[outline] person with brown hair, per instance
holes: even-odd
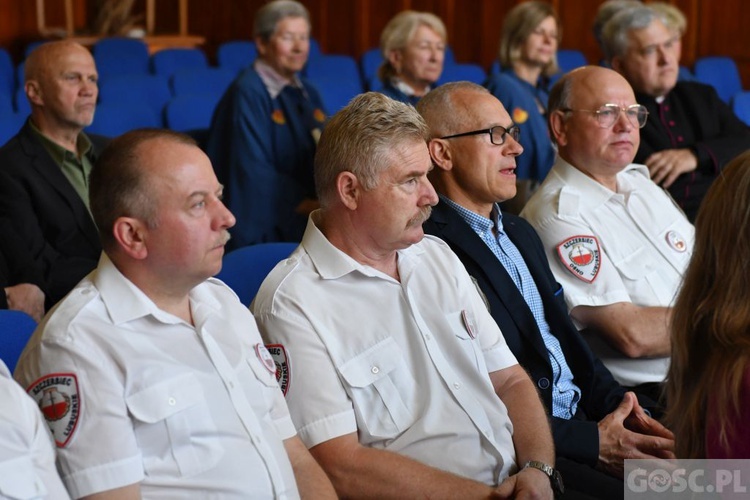
[[[748,284],[748,268],[750,261],[750,151],[746,151],[726,166],[706,194],[696,221],[695,245],[682,287],[675,304],[671,330],[672,345],[670,366],[666,383],[668,407],[667,422],[675,434],[677,457],[684,458],[750,459],[750,433],[745,425],[750,414],[750,288]]]
[[[489,77],[485,85],[503,104],[510,114],[513,121],[521,130],[520,141],[525,153],[517,158],[517,175],[520,189],[517,203],[521,205],[545,177],[554,162],[555,154],[546,124],[550,77],[559,71],[556,56],[561,36],[559,19],[552,5],[541,1],[530,1],[519,4],[510,11],[504,20],[499,49],[500,73]]]

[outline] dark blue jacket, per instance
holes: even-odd
[[[313,160],[316,147],[315,129],[320,133],[326,118],[322,101],[318,92],[309,82],[302,80],[304,91],[288,86],[273,100],[255,69],[251,67],[243,71],[230,86],[216,107],[205,148],[219,180],[224,186],[224,201],[238,221],[230,231],[233,236],[228,245],[230,249],[263,242],[280,241],[300,241],[307,222],[307,215],[295,213],[295,209],[304,198],[316,198],[313,177]]]
[[[569,420],[550,416],[557,455],[594,466],[597,462],[599,447],[597,422],[615,409],[623,398],[625,391],[613,378],[607,368],[596,358],[580,335],[570,319],[561,286],[556,281],[550,270],[542,243],[534,230],[524,219],[504,212],[503,226],[506,233],[521,253],[538,288],[551,331],[558,339],[574,378],[582,393],[577,418]],[[459,257],[469,273],[477,282],[486,299],[491,314],[499,326],[507,343],[522,367],[526,370],[537,387],[547,411],[551,416],[552,396],[552,369],[544,342],[530,308],[501,263],[488,247],[454,209],[440,202],[433,210],[431,217],[424,225],[425,232],[443,239]]]

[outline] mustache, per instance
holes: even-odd
[[[231,235],[228,230],[223,230],[219,239],[216,246],[224,246],[228,243],[231,238]]]
[[[431,216],[432,206],[428,205],[420,209],[417,215],[408,221],[407,226],[408,227],[420,226]]]

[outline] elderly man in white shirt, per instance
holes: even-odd
[[[651,181],[646,167],[631,163],[639,146],[639,130],[649,117],[646,108],[635,102],[633,90],[623,77],[606,68],[584,67],[564,76],[553,89],[550,98],[549,121],[559,154],[551,172],[521,213],[534,227],[544,243],[552,271],[563,286],[572,317],[583,328],[594,351],[622,385],[638,389],[656,399],[660,396],[659,384],[664,380],[668,366],[670,345],[668,327],[672,304],[692,252],[694,229],[668,194]]]

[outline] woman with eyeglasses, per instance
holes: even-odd
[[[254,63],[240,72],[217,105],[206,142],[205,149],[224,188],[224,202],[238,220],[230,231],[232,238],[226,248],[230,250],[257,243],[283,241],[298,242],[302,238],[309,213],[318,207],[313,176],[313,159],[326,118],[325,108],[320,94],[312,83],[299,75],[309,58],[311,21],[307,7],[295,0],[275,0],[264,4],[254,16],[253,28],[258,57]]]
[[[441,19],[432,13],[407,10],[396,15],[386,26],[381,35],[381,49],[384,60],[377,73],[383,85],[378,91],[396,100],[414,105],[433,87],[442,74],[447,40],[446,29]]]
[[[703,200],[696,219],[694,251],[674,307],[671,337],[671,364],[667,378],[667,423],[674,432],[677,458],[750,459],[750,432],[746,423],[750,417],[750,288],[748,279],[750,264],[750,150],[730,162],[712,184]]]
[[[542,181],[553,164],[555,155],[546,125],[546,113],[549,89],[549,78],[559,71],[556,55],[560,37],[560,28],[556,12],[551,4],[539,1],[530,1],[519,4],[508,13],[503,24],[499,50],[500,73],[490,77],[485,86],[502,102],[514,121],[521,129],[521,142],[525,152],[517,158],[517,178],[521,181],[525,180],[533,186],[520,186],[519,197],[523,199],[525,190],[530,196],[535,184]]]

